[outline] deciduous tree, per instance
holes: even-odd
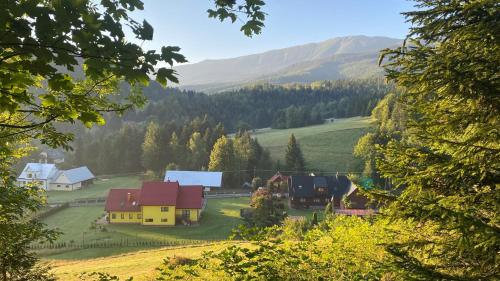
[[[159,173],[164,167],[162,164],[163,162],[161,158],[160,143],[160,131],[157,123],[153,122],[150,122],[147,128],[146,133],[144,137],[144,141],[142,145],[142,163],[145,169],[157,173]]]
[[[223,171],[223,185],[227,188],[233,188],[238,187],[237,177],[235,175],[235,154],[233,145],[233,141],[225,136],[221,136],[216,142],[212,150],[210,155],[209,168],[210,171]]]

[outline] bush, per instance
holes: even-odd
[[[281,227],[259,229],[257,233],[267,230],[273,229],[251,245],[232,245],[217,253],[212,252],[206,253],[203,257],[192,264],[164,267],[159,269],[161,275],[170,278],[164,280],[172,280],[177,277],[184,280],[308,280],[405,280],[393,266],[394,259],[386,250],[383,244],[396,241],[405,241],[414,226],[407,223],[395,222],[379,219],[371,222],[362,218],[343,216],[329,217],[308,231],[308,220],[298,220],[286,219]],[[240,227],[240,233],[244,231],[245,227]],[[256,229],[245,228],[250,232]],[[301,231],[302,235],[298,236]]]

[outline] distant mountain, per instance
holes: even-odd
[[[181,88],[211,92],[215,92],[240,87],[247,84],[266,82],[277,84],[299,82],[310,82],[318,80],[332,80],[350,78],[367,78],[381,73],[381,69],[377,65],[378,54],[381,49],[398,46],[402,43],[401,39],[382,37],[351,36],[330,39],[319,43],[313,43],[269,51],[262,53],[227,59],[207,60],[198,63],[182,65],[175,68],[179,73]]]

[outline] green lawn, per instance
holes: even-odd
[[[91,223],[97,218],[104,213],[103,206],[73,207],[68,208],[44,219],[43,222],[47,224],[49,228],[57,228],[63,233],[56,242],[64,242],[69,243],[73,240],[77,244],[81,244],[84,239],[86,244],[98,242],[143,241],[173,241],[191,243],[188,241],[209,241],[226,239],[234,227],[243,222],[239,215],[240,209],[249,207],[250,197],[240,198],[209,199],[206,209],[202,216],[199,226],[186,227],[182,226],[168,227],[145,226],[132,224],[128,225],[107,225],[107,232],[90,229]],[[53,259],[84,259],[107,256],[134,251],[145,248],[131,247],[118,247],[116,248],[109,248],[58,250],[39,251],[43,257]],[[313,210],[292,210],[287,210],[288,215],[312,217]],[[322,211],[318,211],[321,217]]]
[[[162,227],[135,225],[107,225],[107,232],[90,229],[91,223],[97,218],[104,213],[103,206],[73,207],[64,210],[44,219],[43,222],[47,224],[49,228],[56,228],[63,232],[57,242],[65,242],[69,244],[71,240],[80,245],[84,239],[85,243],[100,242],[145,241],[208,240],[223,240],[227,238],[233,227],[242,222],[239,216],[239,210],[248,206],[249,202],[249,198],[231,198],[229,199],[209,199],[206,209],[202,216],[199,226],[186,227],[182,226],[170,227]],[[55,259],[77,259],[97,257],[137,250],[137,248],[130,247],[126,248],[101,249],[87,249],[53,253],[49,253],[48,256]]]
[[[139,176],[124,176],[120,177],[113,177],[100,179],[96,179],[93,184],[81,189],[73,191],[47,191],[48,203],[61,202],[65,202],[72,201],[76,199],[85,198],[106,197],[110,188],[138,188],[141,186],[141,182]]]
[[[258,131],[254,135],[262,146],[268,148],[274,160],[280,160],[283,165],[286,147],[289,136],[293,133],[295,135],[301,146],[308,169],[319,170],[326,172],[359,172],[362,168],[362,161],[355,158],[352,154],[354,146],[359,138],[363,135],[370,129],[372,120],[368,117],[352,117],[354,118],[336,119],[334,122],[313,126],[289,129],[271,129]]]

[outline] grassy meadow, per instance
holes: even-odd
[[[352,154],[354,146],[359,138],[365,134],[370,129],[372,121],[370,117],[352,117],[354,118],[336,119],[334,121],[318,125],[298,128],[286,129],[268,129],[260,130],[253,134],[262,146],[269,149],[273,160],[280,160],[284,165],[284,157],[288,139],[290,134],[294,134],[300,144],[308,169],[334,173],[335,172],[359,172],[362,168],[362,161],[355,158]]]
[[[46,261],[52,266],[52,272],[61,280],[73,281],[82,280],[77,277],[84,272],[106,272],[123,278],[133,276],[135,281],[153,280],[156,275],[155,268],[159,266],[163,260],[169,257],[180,256],[188,258],[196,258],[201,256],[204,251],[219,251],[231,244],[238,242],[220,242],[202,245],[193,245],[187,246],[142,250],[104,258],[98,258],[86,260],[50,260]]]

